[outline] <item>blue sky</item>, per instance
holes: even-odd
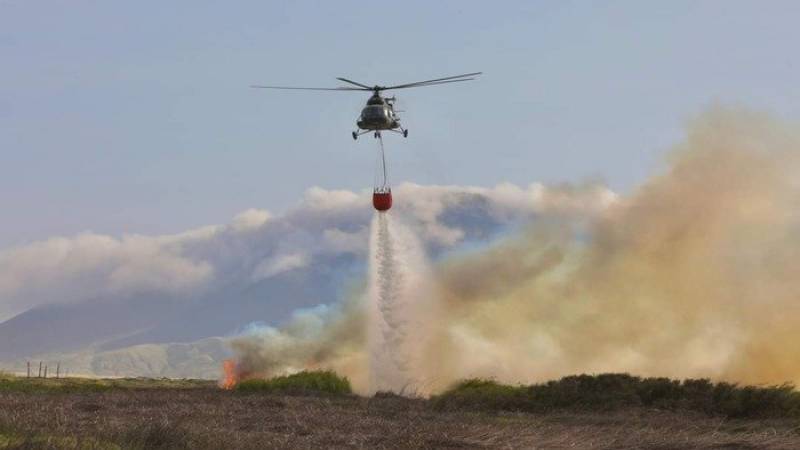
[[[791,1],[437,2],[161,2],[1,0],[0,9],[0,249],[56,235],[69,235],[88,230],[108,234],[177,232],[200,225],[226,222],[235,214],[252,206],[281,212],[295,204],[309,186],[358,190],[372,186],[375,145],[369,138],[353,142],[349,135],[366,94],[338,92],[322,93],[249,90],[252,83],[336,86],[336,75],[370,83],[399,83],[473,71],[486,72],[478,82],[397,91],[410,138],[387,137],[393,182],[482,185],[603,179],[616,190],[627,192],[659,169],[666,149],[681,139],[684,123],[715,102],[753,107],[792,119],[800,117],[800,26],[800,3]]]

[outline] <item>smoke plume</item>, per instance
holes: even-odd
[[[645,375],[679,377],[708,377],[748,383],[800,382],[800,284],[800,138],[796,128],[752,112],[715,108],[690,123],[686,140],[671,152],[667,167],[628,196],[617,199],[596,216],[539,215],[523,231],[489,247],[444,259],[432,271],[442,305],[441,315],[418,355],[420,362],[412,376],[436,390],[464,377],[492,377],[504,382],[532,382],[570,374],[622,371]],[[251,368],[266,374],[311,366],[330,367],[350,377],[358,389],[368,391],[364,305],[355,299],[335,312],[314,315],[315,331],[293,340],[294,330],[308,319],[300,319],[265,339],[239,338],[236,349],[246,362],[270,348],[270,355]]]

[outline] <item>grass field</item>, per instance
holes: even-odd
[[[0,373],[0,392],[54,393],[66,393],[99,392],[124,389],[186,389],[208,387],[216,387],[216,382],[208,380],[180,379],[124,378],[106,378],[102,379],[88,378],[30,378],[10,376]]]
[[[648,394],[643,398],[672,399],[665,403],[644,405],[638,395],[649,391],[643,390],[621,402],[609,402],[609,397],[594,397],[590,403],[572,403],[526,411],[531,406],[522,400],[531,387],[505,387],[478,380],[469,381],[434,399],[410,399],[384,393],[368,398],[346,393],[342,379],[312,373],[293,378],[284,377],[265,388],[264,383],[229,391],[218,389],[213,382],[185,380],[49,380],[2,377],[0,384],[0,449],[127,449],[383,448],[622,448],[669,449],[676,448],[743,449],[761,448],[800,449],[800,422],[791,408],[779,411],[772,407],[760,409],[758,414],[729,414],[695,409],[679,399],[686,398],[673,383],[656,385],[666,393]],[[619,375],[553,382],[584,399],[592,392],[617,396],[643,383]],[[760,404],[787,404],[796,392],[790,390],[743,394],[747,399],[760,398]],[[499,395],[514,401],[485,402]]]

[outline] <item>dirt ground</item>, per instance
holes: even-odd
[[[435,410],[428,401],[386,396],[376,398],[313,396],[304,397],[230,392],[212,388],[192,389],[138,389],[75,393],[46,393],[0,392],[0,448],[205,448],[257,449],[272,448],[429,448],[433,449],[480,448],[572,449],[577,448],[610,449],[750,449],[755,448],[800,449],[800,423],[796,420],[729,420],[691,413],[636,409],[606,413],[556,413],[544,414],[443,412]]]

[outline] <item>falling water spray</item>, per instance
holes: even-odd
[[[430,272],[423,248],[414,234],[397,219],[386,213],[376,213],[373,219],[370,246],[370,280],[368,293],[369,331],[370,391],[392,391],[398,393],[415,394],[425,392],[429,381],[423,368],[427,344],[435,332],[435,293],[429,276]]]

